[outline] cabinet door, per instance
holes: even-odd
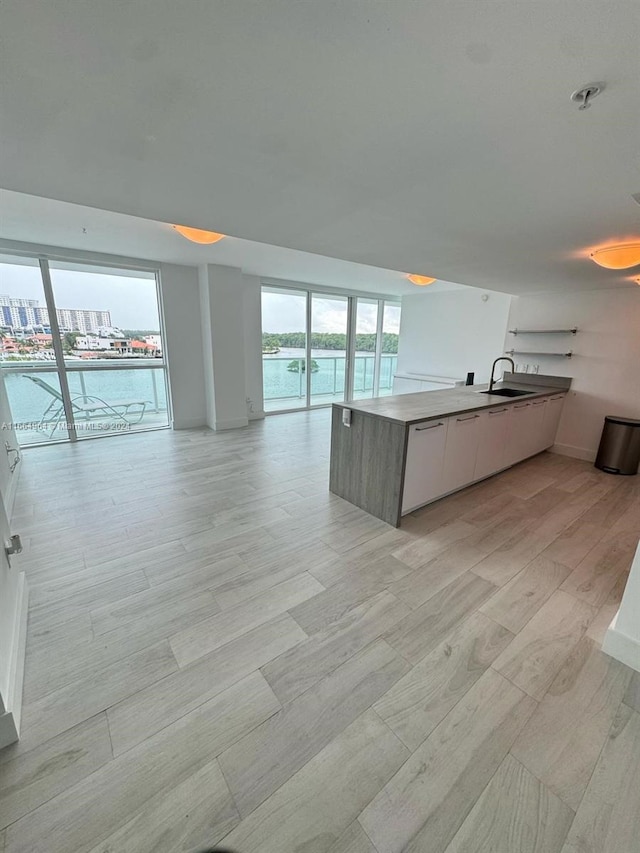
[[[532,424],[532,411],[530,402],[523,402],[512,406],[511,418],[507,452],[507,464],[510,465],[517,463],[529,455],[529,449],[533,443]]]
[[[564,395],[558,395],[547,398],[547,405],[545,409],[542,431],[541,443],[543,449],[551,447],[555,442],[557,432],[564,402]]]
[[[438,497],[442,492],[442,472],[447,430],[447,420],[444,419],[412,425],[409,429],[402,507],[402,513],[404,514]]]
[[[479,414],[455,416],[449,419],[443,471],[442,494],[446,493],[462,487],[473,481],[479,440],[481,419]]]
[[[546,446],[543,437],[543,426],[547,404],[547,398],[540,399],[531,401],[531,423],[529,428],[530,432],[530,441],[526,455],[531,456],[544,450]]]
[[[511,416],[511,407],[505,406],[483,412],[480,416],[479,437],[475,469],[473,480],[477,480],[487,477],[508,465],[507,456],[508,439]]]

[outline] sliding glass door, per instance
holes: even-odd
[[[387,300],[266,285],[262,289],[262,348],[264,408],[266,412],[289,411],[320,406],[351,399],[361,399],[391,394],[396,366],[400,311],[400,304]]]
[[[152,272],[23,258],[1,258],[0,269],[0,310],[2,314],[2,350],[0,357],[18,438],[22,445],[114,435],[169,425],[169,410],[156,275]]]
[[[307,375],[306,371],[307,353],[307,293],[280,288],[262,287],[262,352],[264,411],[269,412],[305,408],[307,404]]]
[[[393,381],[397,366],[397,359],[401,312],[400,304],[385,302],[383,310],[380,343],[381,352],[379,378],[379,396],[385,396],[393,393]]]
[[[348,298],[314,293],[311,297],[311,337],[309,406],[321,405],[345,399],[345,393],[347,369],[347,340],[349,307]]]
[[[377,378],[379,365],[378,328],[379,306],[378,301],[358,297],[356,309],[355,343],[353,399],[365,399],[377,396]]]

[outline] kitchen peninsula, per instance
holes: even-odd
[[[507,468],[552,446],[554,442],[566,393],[572,381],[566,377],[505,373],[502,382],[494,386],[492,394],[486,393],[486,386],[473,386],[333,404],[330,469],[330,491],[394,526],[399,526],[402,516],[424,505]]]

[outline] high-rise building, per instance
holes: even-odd
[[[49,327],[49,318],[48,309],[39,305],[39,300],[15,298],[5,295],[0,295],[0,315],[3,326],[19,329],[38,327]],[[62,332],[75,331],[86,333],[105,327],[112,327],[110,311],[59,308],[57,312],[58,324]]]

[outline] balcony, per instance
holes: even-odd
[[[306,358],[279,357],[269,356],[263,358],[264,408],[267,412],[306,406]],[[328,404],[344,400],[346,356],[312,356],[312,364],[310,398],[310,405]],[[354,384],[354,400],[374,397],[374,368],[375,356],[355,355]],[[393,379],[397,362],[397,354],[382,354],[380,366],[379,396],[392,395]]]
[[[78,439],[121,434],[169,426],[169,417],[164,366],[156,361],[138,359],[129,361],[123,359],[115,363],[90,365],[84,361],[81,366],[70,362],[65,363],[73,412],[73,420]],[[4,361],[2,365],[7,393],[13,417],[13,424],[19,444],[23,446],[69,440],[69,433],[57,369],[43,361]]]

